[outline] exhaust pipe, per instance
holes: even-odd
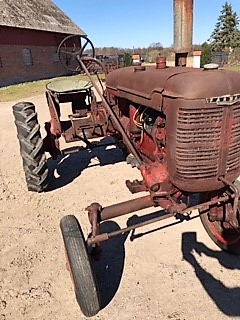
[[[187,58],[188,53],[191,51],[192,47],[193,22],[193,0],[174,0],[174,40],[175,62],[175,66],[186,66]]]

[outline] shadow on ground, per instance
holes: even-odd
[[[49,158],[47,162],[48,167],[49,171],[49,177],[50,183],[49,182],[48,192],[62,187],[70,183],[79,176],[84,169],[95,166],[104,166],[117,163],[125,160],[122,150],[114,145],[114,141],[111,137],[107,137],[98,142],[94,142],[92,148],[77,147],[73,147],[62,150],[62,155],[57,158],[58,159]]]
[[[119,287],[122,276],[124,266],[125,258],[125,248],[124,244],[127,238],[128,234],[129,233],[116,237],[104,242],[101,245],[102,249],[101,258],[97,261],[93,261],[93,268],[95,272],[100,293],[101,305],[101,309],[105,308],[111,301],[114,297]],[[101,224],[101,233],[110,232],[115,231],[120,229],[118,224],[112,221],[108,221]]]
[[[119,287],[121,280],[123,272],[125,260],[125,242],[130,232],[120,234],[122,235],[114,237],[106,241],[101,243],[102,252],[98,261],[92,260],[94,272],[96,276],[99,289],[100,293],[101,303],[101,309],[105,308],[111,301],[114,297]],[[136,224],[151,220],[157,217],[165,215],[165,211],[159,209],[159,211],[150,213],[146,215],[140,216],[134,215],[127,220],[127,227],[133,226]],[[120,229],[119,225],[115,221],[110,220],[101,223],[101,234],[106,233],[110,233],[116,231]],[[182,219],[170,224],[148,231],[149,232],[135,234],[135,229],[132,229],[130,239],[131,241],[152,232],[155,232],[182,222]]]
[[[189,216],[185,216],[180,214],[176,214],[175,219],[175,221],[167,224],[162,225],[159,227],[151,229],[143,232],[135,231],[139,229],[134,229],[131,231],[130,240],[133,241],[139,238],[150,234],[156,232],[160,231],[163,229],[171,227],[181,223],[185,221],[191,220],[200,217],[198,216],[200,215],[191,217]],[[135,214],[129,218],[127,222],[127,226],[132,226],[138,224],[144,223],[150,221],[159,217],[163,217],[166,215],[166,211],[162,210],[158,210],[158,211],[143,215],[144,216],[139,216]],[[162,222],[160,221],[157,222],[152,224],[153,226]]]
[[[194,269],[195,273],[203,287],[222,313],[231,317],[240,317],[240,306],[239,302],[240,292],[240,287],[227,287],[223,282],[216,278],[202,266],[197,260],[195,255],[205,255],[217,260],[219,262],[220,268],[223,267],[231,272],[231,270],[240,270],[240,260],[238,256],[228,254],[227,252],[221,251],[216,251],[209,248],[204,244],[196,240],[196,232],[184,232],[182,235],[182,252],[184,260],[188,262]],[[115,295],[119,287],[124,267],[125,257],[125,249],[124,245],[129,233],[127,233],[102,243],[102,255],[99,261],[94,261],[93,265],[99,286],[102,305],[103,308],[108,305]],[[143,217],[134,216],[129,219],[127,223],[127,226],[144,221],[163,213],[159,211]],[[118,224],[112,221],[102,223],[101,228],[101,233],[109,232],[119,230]],[[155,232],[165,228],[167,228],[181,222],[177,221],[175,222],[150,231],[151,232]],[[132,233],[130,239],[132,240],[147,233],[137,235],[137,236]],[[237,278],[235,283],[238,283]]]
[[[225,315],[233,317],[240,317],[240,287],[235,287],[231,288],[226,286],[223,282],[216,278],[206,270],[202,267],[195,257],[195,254],[204,255],[218,260],[219,264],[225,268],[231,270],[240,270],[240,261],[239,256],[231,255],[223,251],[216,251],[209,248],[204,244],[196,240],[196,232],[186,232],[182,234],[182,248],[183,258],[193,267],[197,277],[208,294],[217,306]],[[236,278],[236,283],[240,283],[239,282]]]

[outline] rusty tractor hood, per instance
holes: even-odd
[[[106,78],[106,87],[108,92],[113,95],[122,98],[124,98],[136,103],[157,109],[162,106],[163,97],[178,98],[189,100],[203,99],[210,98],[221,97],[227,95],[233,95],[240,94],[240,73],[232,71],[220,70],[221,69],[212,70],[196,69],[192,68],[174,67],[162,69],[157,69],[154,67],[128,67],[115,70],[108,74]]]

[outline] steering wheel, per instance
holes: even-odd
[[[64,67],[66,69],[73,72],[79,72],[81,69],[78,60],[79,59],[83,58],[85,56],[95,58],[95,49],[92,43],[86,36],[82,35],[69,35],[62,40],[58,47],[57,52],[59,59],[61,63]]]

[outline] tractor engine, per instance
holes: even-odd
[[[131,141],[140,154],[143,161],[139,167],[143,176],[146,188],[156,196],[173,195],[177,190],[191,193],[218,190],[225,186],[226,181],[234,181],[240,174],[240,152],[239,148],[240,142],[240,95],[239,88],[240,74],[217,69],[215,65],[210,65],[203,69],[181,68],[165,68],[159,69],[152,67],[138,66],[115,70],[108,75],[106,81],[106,88],[113,104],[118,107],[120,120]]]

